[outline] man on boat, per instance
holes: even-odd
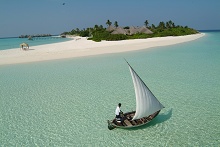
[[[116,121],[120,121],[123,126],[123,124],[124,120],[122,116],[123,112],[120,110],[121,104],[120,102],[116,108],[115,113],[116,117]]]

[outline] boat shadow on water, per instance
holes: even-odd
[[[158,114],[158,116],[150,122],[145,125],[138,127],[127,129],[131,131],[135,130],[144,129],[150,127],[152,127],[159,124],[164,122],[168,120],[172,117],[172,113],[173,109],[172,108],[166,112],[162,113],[163,114]]]

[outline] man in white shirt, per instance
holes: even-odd
[[[116,118],[117,121],[121,121],[122,126],[124,121],[124,120],[120,115],[120,113],[124,113],[120,110],[121,104],[120,102],[116,108],[115,112]]]

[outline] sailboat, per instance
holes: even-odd
[[[136,111],[133,111],[122,114],[123,122],[117,120],[116,118],[112,120],[108,120],[108,129],[111,130],[115,128],[129,128],[138,127],[146,124],[153,120],[159,113],[164,107],[154,95],[142,80],[138,75],[127,61],[126,61],[128,65],[131,75],[134,86],[136,99]]]

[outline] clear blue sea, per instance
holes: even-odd
[[[33,40],[29,40],[26,38],[0,38],[0,50],[5,50],[15,48],[20,48],[20,44],[24,42],[29,44],[29,46],[35,46],[39,45],[55,43],[60,42],[67,41],[71,39],[69,38],[63,38],[55,36],[51,36],[53,37],[34,37]]]
[[[111,54],[61,60],[12,65],[8,65],[0,66],[0,146],[114,146],[148,146],[152,147],[171,146],[211,146],[216,147],[220,145],[220,52],[220,31],[206,32],[205,36],[197,40],[185,43],[164,47],[158,47],[151,49],[123,53]],[[157,117],[149,124],[139,128],[126,130],[127,129],[120,129],[108,130],[107,125],[107,120],[114,118],[114,111],[118,102],[122,103],[122,112],[130,111],[135,109],[135,98],[132,80],[130,75],[129,70],[124,58],[129,62],[139,75],[165,107]]]

